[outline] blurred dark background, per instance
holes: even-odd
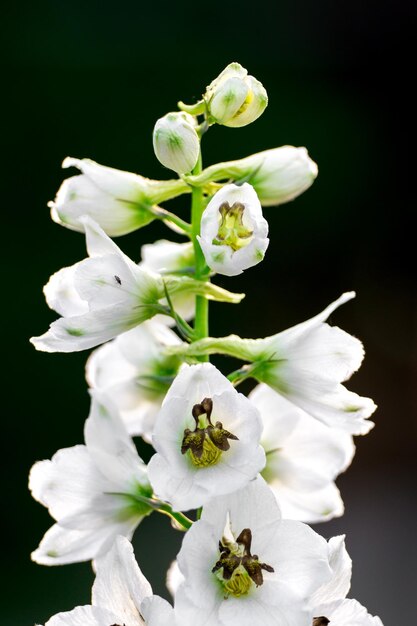
[[[151,131],[157,118],[175,108],[176,100],[193,101],[228,62],[237,60],[262,82],[269,92],[270,106],[257,122],[240,130],[214,127],[204,139],[205,163],[235,158],[281,144],[305,145],[319,165],[320,175],[312,188],[293,203],[264,210],[271,230],[271,244],[264,263],[232,281],[223,278],[221,283],[248,295],[239,309],[229,305],[212,305],[211,327],[214,334],[268,335],[313,315],[346,290],[355,289],[359,296],[334,314],[332,321],[362,339],[368,352],[363,366],[348,385],[351,389],[374,398],[378,405],[375,430],[357,442],[357,454],[351,469],[339,481],[346,507],[345,517],[317,528],[325,537],[344,532],[354,564],[352,595],[383,619],[385,626],[414,623],[417,551],[415,533],[416,502],[415,489],[417,442],[416,369],[416,330],[415,231],[412,227],[413,172],[408,138],[415,115],[411,108],[413,8],[411,1],[282,0],[275,3],[208,3],[201,5],[155,2],[43,1],[23,2],[4,8],[2,66],[3,99],[9,108],[3,118],[3,253],[2,271],[5,357],[3,380],[3,523],[3,575],[1,613],[5,623],[20,626],[44,623],[50,615],[89,601],[92,573],[89,563],[48,569],[31,563],[29,555],[52,522],[45,509],[32,500],[27,490],[27,473],[34,460],[50,458],[57,449],[80,443],[89,405],[83,371],[87,354],[51,355],[36,352],[28,342],[29,336],[41,334],[56,316],[46,306],[41,289],[51,273],[85,257],[84,237],[53,224],[45,203],[53,197],[65,175],[59,167],[64,156],[88,157],[107,165],[161,179],[171,177],[153,157]],[[137,558],[156,591],[164,594],[165,569],[177,551],[180,539],[164,517],[152,516],[137,531],[134,542]],[[117,240],[123,249],[138,260],[141,244],[170,234],[159,224]],[[171,205],[186,214],[185,200]]]

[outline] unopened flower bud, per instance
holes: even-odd
[[[268,235],[268,225],[262,214],[261,206],[255,191],[251,185],[245,183],[240,186],[232,184],[226,185],[214,195],[202,215],[200,235],[198,239],[208,266],[215,271],[228,276],[239,275],[243,270],[255,265],[262,260],[269,243]]]
[[[278,205],[292,200],[310,187],[316,178],[318,171],[317,165],[308,155],[307,149],[303,147],[284,146],[268,150],[254,154],[242,159],[215,164],[203,170],[201,174],[188,179],[191,184],[204,185],[214,181],[226,180],[243,181],[249,182],[254,188],[262,205],[267,206]]]
[[[179,174],[185,174],[191,172],[198,160],[200,148],[200,143],[198,135],[196,131],[196,122],[194,117],[184,112],[172,112],[159,119],[156,123],[153,133],[153,145],[155,153],[159,161],[166,167],[173,170]]]
[[[262,114],[268,103],[267,93],[262,84],[248,73],[239,63],[230,63],[208,87],[204,97],[210,116],[214,122],[231,127],[242,127],[254,121]]]

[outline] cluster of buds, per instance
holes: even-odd
[[[349,391],[343,384],[360,367],[364,354],[362,342],[327,322],[329,315],[356,295],[348,291],[313,318],[268,337],[247,340],[236,335],[213,337],[208,336],[208,301],[236,304],[244,297],[210,282],[215,273],[233,277],[261,262],[269,245],[268,224],[261,209],[294,199],[311,185],[318,172],[306,149],[284,146],[202,169],[201,138],[213,123],[236,129],[257,120],[269,103],[264,86],[237,63],[232,63],[208,86],[200,101],[159,118],[153,132],[154,152],[162,165],[178,174],[178,178],[160,181],[106,167],[85,159],[66,159],[63,167],[76,166],[82,173],[64,181],[51,208],[52,218],[62,226],[85,233],[88,257],[53,274],[44,289],[47,304],[61,316],[44,334],[31,340],[36,348],[47,352],[72,352],[96,348],[87,360],[86,376],[91,396],[91,409],[84,428],[85,443],[60,450],[50,459],[34,463],[28,482],[34,498],[46,507],[55,521],[31,557],[44,566],[92,560],[96,574],[91,603],[53,616],[45,626],[233,626],[261,623],[265,626],[382,626],[382,622],[354,600],[348,598],[352,566],[341,535],[326,541],[306,524],[343,515],[343,500],[334,480],[351,464],[355,450],[353,436],[367,434],[374,425],[369,419],[376,407],[372,400]],[[167,584],[173,596],[173,605],[155,595],[136,562],[130,540],[144,518],[159,512],[170,517],[173,527],[186,533],[179,554],[169,570]],[[146,226],[157,219],[187,239],[182,243],[162,239],[143,246],[140,263],[131,260],[111,238]],[[190,223],[159,205],[184,193],[192,196]],[[240,360],[240,367],[226,376],[208,360],[213,353]],[[132,436],[140,436],[156,450],[148,465],[139,456]],[[235,389],[247,377],[258,383],[247,397]],[[184,513],[196,509],[195,521]]]

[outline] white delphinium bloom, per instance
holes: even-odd
[[[131,537],[135,529],[145,516],[151,513],[151,507],[140,499],[151,497],[152,491],[147,477],[146,466],[138,455],[133,443],[109,399],[96,392],[92,399],[90,415],[86,421],[84,433],[86,445],[78,445],[60,450],[51,459],[38,462],[30,469],[29,486],[35,499],[48,508],[50,513],[57,523],[48,530],[37,549],[32,554],[32,560],[45,565],[55,565],[95,559],[106,553],[117,535]]]
[[[258,80],[248,74],[247,70],[235,62],[228,65],[220,74],[207,88],[204,98],[211,121],[230,127],[242,127],[256,120],[264,111],[268,103],[268,98],[266,90]]]
[[[344,514],[344,508],[340,493],[334,482],[335,478],[350,465],[355,451],[352,436],[337,429],[329,428],[313,418],[264,384],[259,384],[249,395],[249,399],[259,410],[263,424],[261,442],[266,454],[266,466],[261,473],[275,494],[284,517],[310,523],[322,522]]]
[[[310,600],[314,616],[312,626],[357,626],[383,626],[379,617],[372,617],[360,603],[351,599],[345,599],[350,587],[352,568],[352,562],[346,550],[344,542],[344,536],[334,537],[328,542],[329,556],[329,562],[332,572],[332,576],[330,580],[315,591]]]
[[[93,352],[86,363],[86,376],[90,386],[106,393],[111,398],[130,435],[141,435],[146,441],[150,442],[156,416],[161,407],[164,398],[181,365],[180,359],[174,355],[166,355],[165,347],[181,344],[178,336],[165,325],[150,319],[139,326],[119,336]]]
[[[183,367],[174,381],[167,394],[156,420],[153,436],[153,444],[157,452],[152,458],[148,466],[149,479],[157,495],[170,502],[175,510],[187,510],[201,506],[217,494],[225,494],[237,490],[252,480],[265,465],[265,454],[259,443],[262,428],[259,413],[246,397],[236,391],[229,381],[210,363]]]
[[[47,621],[46,626],[175,626],[175,617],[173,609],[170,604],[158,596],[153,595],[152,588],[140,569],[135,559],[132,546],[126,538],[118,536],[107,554],[96,563],[96,576],[92,590],[92,604],[78,607],[70,611],[57,614]]]
[[[186,292],[206,294],[206,297],[237,301],[241,299],[209,283],[205,283],[186,276],[169,276],[163,279],[161,275],[139,266],[129,259],[91,218],[84,216],[82,220],[86,235],[87,250],[90,257],[70,267],[64,268],[53,275],[44,290],[48,305],[64,317],[52,323],[48,331],[40,337],[34,337],[30,340],[38,350],[49,352],[69,352],[78,351],[97,346],[134,327],[164,310],[159,301],[165,297],[165,287],[171,293]]]
[[[175,610],[178,622],[183,626],[192,626],[203,623],[207,626],[252,626],[257,623],[266,626],[311,626],[313,616],[309,604],[309,598],[313,592],[331,578],[326,541],[307,526],[297,521],[283,520],[275,497],[262,478],[258,477],[241,490],[225,496],[216,497],[205,506],[201,517],[186,534],[178,558],[178,566],[183,578],[175,594]]]
[[[151,180],[135,174],[100,165],[89,159],[79,159],[67,157],[62,164],[63,168],[76,167],[83,173],[64,180],[54,201],[49,203],[52,220],[70,229],[83,232],[84,227],[80,217],[87,214],[96,221],[109,236],[117,236],[126,234],[144,226],[153,220],[155,216],[150,209],[159,203],[190,191],[189,187],[181,180],[169,180],[163,181]]]
[[[268,224],[262,214],[262,208],[256,193],[251,185],[245,183],[240,186],[232,184],[226,185],[213,196],[203,213],[201,221],[200,236],[197,237],[206,260],[207,265],[216,272],[229,276],[239,275],[244,270],[257,264],[262,260],[269,243],[268,234]]]
[[[196,118],[185,112],[172,112],[157,120],[153,133],[153,143],[154,151],[159,161],[166,167],[176,172],[180,175],[188,173],[192,171],[196,164],[200,153],[200,141],[196,129],[197,122]]]
[[[173,274],[178,276],[185,275],[192,275],[195,270],[195,259],[194,250],[192,242],[179,243],[166,240],[159,240],[150,244],[144,244],[141,249],[141,256],[142,260],[140,266],[165,276]],[[194,318],[195,312],[195,295],[187,293],[179,293],[172,296],[172,303],[177,313],[184,319],[188,321]],[[175,323],[173,319],[165,315],[157,315],[156,319],[171,326]],[[165,303],[164,299],[160,302]]]
[[[203,185],[215,181],[227,179],[237,181],[246,181],[254,187],[262,206],[275,206],[293,200],[311,186],[318,174],[317,164],[309,156],[305,147],[282,146],[282,147],[267,150],[254,154],[242,159],[214,164],[206,168],[198,175],[186,178],[190,183]]]
[[[186,348],[174,348],[173,351],[185,355],[226,354],[252,363],[246,373],[261,382],[265,383],[310,415],[329,426],[340,429],[351,434],[362,435],[368,433],[375,424],[368,419],[376,409],[376,404],[371,399],[347,390],[341,383],[347,380],[360,366],[364,356],[363,345],[359,340],[337,327],[331,327],[326,321],[330,314],[342,304],[355,297],[355,292],[347,292],[314,317],[293,327],[272,336],[261,339],[243,339],[235,335],[222,338],[207,338],[195,342]]]

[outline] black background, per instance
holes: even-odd
[[[364,365],[348,387],[377,401],[376,429],[357,443],[357,454],[351,469],[339,481],[347,509],[345,517],[317,528],[324,536],[345,532],[354,564],[352,595],[383,619],[385,625],[410,624],[415,620],[416,541],[415,537],[416,413],[416,346],[415,231],[412,227],[414,186],[409,138],[415,114],[410,105],[413,15],[411,2],[377,1],[286,0],[275,3],[207,3],[199,6],[163,3],[76,1],[51,1],[10,3],[3,18],[2,80],[7,111],[2,120],[4,179],[2,184],[3,382],[3,551],[2,621],[19,625],[43,623],[54,613],[89,601],[92,573],[88,563],[50,569],[30,563],[29,554],[51,523],[47,512],[27,493],[27,473],[34,460],[51,457],[57,449],[80,443],[89,405],[83,373],[86,354],[52,355],[37,353],[27,339],[44,331],[55,316],[46,306],[40,289],[52,272],[85,257],[84,237],[51,223],[47,206],[64,176],[59,167],[64,156],[89,157],[100,163],[158,178],[171,177],[152,155],[151,131],[157,118],[175,107],[176,100],[193,101],[228,62],[237,60],[266,85],[270,106],[257,122],[240,130],[214,127],[204,139],[204,158],[207,165],[284,144],[305,145],[321,170],[313,187],[293,203],[264,210],[270,225],[271,245],[264,262],[238,278],[218,280],[225,286],[248,293],[242,306],[212,305],[211,334],[269,335],[313,315],[343,292],[354,288],[359,296],[334,314],[331,320],[364,341],[367,353]],[[180,539],[165,519],[152,516],[137,530],[134,541],[137,559],[157,592],[162,593],[166,567],[177,551]],[[141,244],[168,235],[159,224],[117,240],[123,249],[138,261]],[[187,216],[186,200],[170,205]]]

